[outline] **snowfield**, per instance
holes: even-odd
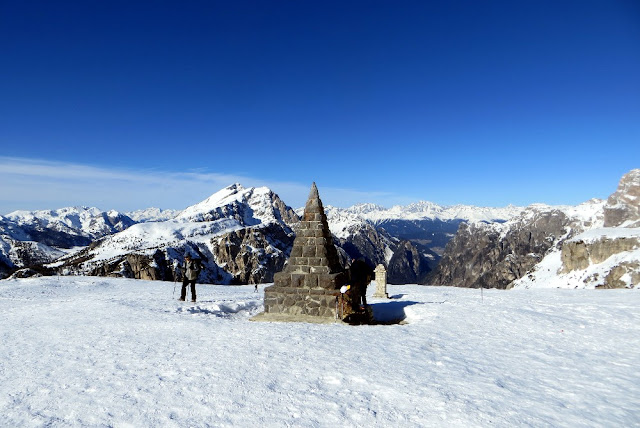
[[[0,425],[4,427],[55,426],[172,427],[201,426],[408,427],[441,426],[453,427],[526,427],[640,426],[640,290],[562,290],[556,289],[480,290],[409,285],[389,285],[390,300],[370,299],[379,318],[392,319],[406,313],[406,324],[366,326],[252,322],[248,319],[262,310],[263,286],[255,294],[253,286],[198,285],[199,303],[177,302],[179,283],[173,296],[173,283],[91,277],[48,277],[0,281],[1,344],[0,351]]]

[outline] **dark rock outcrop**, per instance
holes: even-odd
[[[387,273],[388,282],[392,284],[421,284],[425,283],[427,275],[430,271],[427,260],[417,248],[408,241],[402,241],[398,246],[389,262]]]
[[[348,259],[341,260],[341,265],[346,266],[353,260],[362,257],[368,265],[373,266],[380,264],[386,265],[386,251],[388,247],[395,246],[394,239],[383,230],[379,231],[371,225],[365,222],[352,225],[348,228],[348,233],[339,238],[335,236],[333,239],[336,246],[343,250],[348,257]]]
[[[428,282],[435,285],[441,285],[476,288],[508,288],[511,282],[523,276],[552,248],[562,240],[583,230],[572,226],[572,221],[565,213],[557,209],[542,209],[534,207],[526,210],[517,218],[504,224],[493,224],[461,225],[456,235],[447,245],[439,265],[429,277]]]
[[[617,190],[611,195],[610,195],[604,208],[604,227],[616,227],[620,226],[627,227],[640,227],[640,169],[634,169],[622,177],[619,183]]]
[[[247,228],[234,231],[217,238],[212,238],[212,252],[218,264],[225,267],[225,271],[232,276],[231,284],[252,284],[273,282],[274,273],[282,269],[290,253],[295,236],[291,229],[276,223],[272,223],[262,228]]]

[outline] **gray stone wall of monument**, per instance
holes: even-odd
[[[265,288],[264,305],[264,313],[257,318],[287,321],[313,321],[311,317],[326,320],[335,320],[337,315],[336,302],[340,287],[346,283],[346,276],[339,262],[338,254],[334,244],[322,203],[315,183],[313,183],[305,208],[302,220],[296,230],[296,235],[288,262],[283,270],[274,275],[274,285]]]

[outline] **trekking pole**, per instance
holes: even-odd
[[[176,266],[174,262],[173,277],[174,275],[174,285],[172,295],[172,299],[176,298],[175,297],[175,291],[177,280]]]

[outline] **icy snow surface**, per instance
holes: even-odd
[[[479,290],[414,286],[389,286],[390,300],[371,300],[376,314],[392,318],[404,311],[407,325],[361,326],[250,322],[248,318],[262,310],[262,289],[256,294],[251,286],[198,285],[199,303],[176,302],[172,283],[86,277],[50,277],[0,281],[1,344],[0,351],[0,425],[8,427],[45,426],[183,427],[217,426],[393,427],[636,426],[640,423],[640,293],[635,290]]]

